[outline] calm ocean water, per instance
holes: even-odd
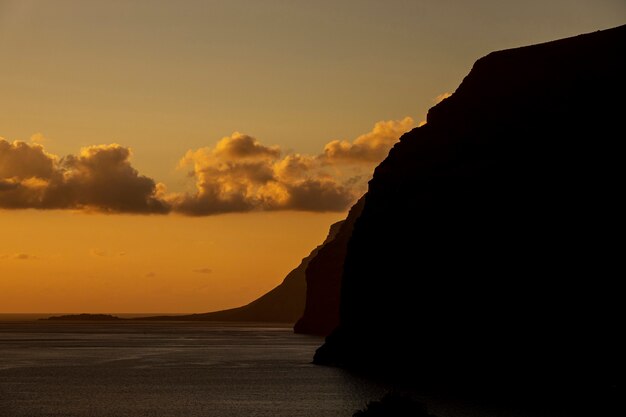
[[[339,369],[315,366],[310,363],[314,350],[323,342],[321,338],[293,334],[290,328],[272,327],[228,327],[207,323],[182,322],[78,323],[77,322],[0,321],[0,416],[5,417],[126,417],[200,417],[283,416],[348,417],[370,400],[380,398],[389,388],[366,381]],[[430,409],[440,417],[497,416],[503,417],[529,415],[495,410],[477,410],[464,404],[454,404],[433,398],[424,398]]]

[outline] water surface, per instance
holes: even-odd
[[[371,400],[380,398],[389,388],[360,378],[340,369],[311,365],[311,359],[315,350],[322,342],[322,338],[293,334],[290,328],[274,326],[228,326],[203,322],[69,322],[19,321],[0,321],[0,417],[234,417],[248,416],[297,417],[348,417]],[[432,397],[423,398],[433,413],[441,417],[509,417],[528,416],[528,413],[486,409],[462,402]]]
[[[314,350],[322,342],[320,338],[293,334],[290,328],[270,327],[225,327],[213,324],[186,322],[133,323],[19,322],[0,322],[0,415],[9,417],[68,416],[186,416],[348,416],[368,399],[377,397],[384,388],[374,386],[337,369],[315,366],[310,363]]]

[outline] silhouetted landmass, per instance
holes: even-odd
[[[326,241],[316,248],[293,270],[288,274],[281,284],[266,294],[246,305],[241,307],[213,312],[187,315],[167,316],[156,316],[136,318],[135,320],[170,320],[187,321],[191,320],[204,321],[247,322],[258,322],[295,323],[303,314],[306,296],[306,287],[305,272],[309,263],[323,246],[333,241],[338,232],[343,221],[331,225]]]
[[[373,401],[369,402],[364,410],[360,410],[353,414],[353,417],[436,417],[435,415],[429,414],[426,405],[413,399],[409,396],[394,392],[386,393],[379,401]]]
[[[364,196],[352,207],[345,221],[341,223],[335,238],[321,247],[306,269],[306,303],[303,315],[294,326],[294,332],[326,336],[339,325],[339,312],[341,281],[341,276],[348,243],[356,220],[361,213],[364,203]]]
[[[57,316],[53,316],[46,318],[38,319],[40,320],[77,321],[109,321],[124,320],[121,318],[113,315],[105,314],[91,314],[84,313],[80,314],[74,314]]]
[[[562,387],[623,384],[625,346],[622,340],[624,296],[619,283],[624,267],[620,241],[624,235],[624,102],[626,95],[626,26],[542,44],[496,52],[479,59],[453,95],[428,111],[427,124],[404,135],[376,170],[348,247],[342,279],[340,325],[315,355],[315,362],[405,376],[430,383],[516,386],[521,392],[541,386]]]

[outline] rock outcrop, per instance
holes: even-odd
[[[478,61],[453,95],[428,111],[427,124],[404,135],[376,170],[348,247],[343,273],[340,326],[316,353],[317,364],[337,364],[363,370],[386,370],[419,378],[452,381],[505,383],[511,381],[541,383],[553,381],[612,381],[623,378],[623,294],[620,283],[624,274],[621,245],[624,234],[624,100],[626,96],[626,26],[537,45],[491,53]]]

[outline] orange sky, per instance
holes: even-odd
[[[272,288],[316,246],[324,240],[330,224],[343,218],[341,213],[324,214],[284,212],[227,215],[204,217],[120,215],[87,214],[67,211],[0,211],[0,276],[1,312],[201,312],[244,304]]]
[[[439,1],[370,0],[326,1],[168,1],[0,0],[0,312],[203,312],[242,305],[277,285],[325,236],[330,224],[345,217],[348,208],[365,190],[373,169],[401,134],[422,121],[430,107],[457,87],[476,59],[494,50],[536,43],[620,25],[626,20],[626,3],[622,0]]]

